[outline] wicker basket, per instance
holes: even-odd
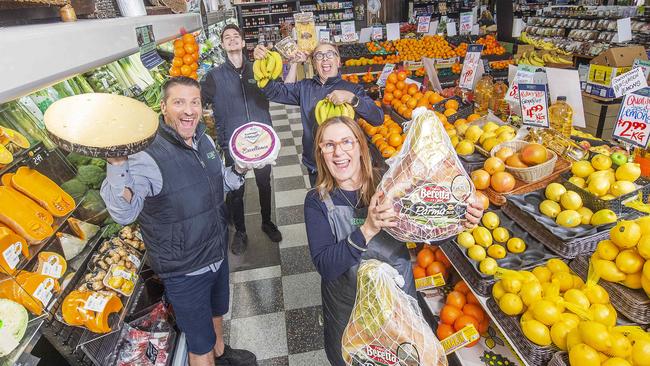
[[[514,177],[526,183],[532,183],[540,180],[550,175],[554,172],[556,163],[558,159],[557,153],[547,148],[548,153],[552,156],[546,162],[532,167],[524,168],[515,168],[506,165],[506,171],[510,172]],[[496,146],[491,150],[490,155],[494,157],[501,147],[509,147],[514,151],[518,151],[529,143],[528,142],[517,140],[507,142],[503,143]]]

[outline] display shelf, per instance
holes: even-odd
[[[233,9],[228,9],[230,10],[223,11],[219,11],[211,12],[206,14],[207,24],[208,26],[211,25],[224,21],[229,18],[233,18],[237,16],[236,15]]]
[[[38,320],[29,322],[24,335],[18,346],[10,353],[6,356],[0,357],[0,365],[16,365],[19,358],[26,352],[30,352],[38,338],[39,331],[44,322],[44,318],[40,317]]]
[[[89,70],[138,51],[138,45],[135,32],[135,27],[152,25],[156,41],[162,43],[178,37],[182,28],[188,31],[200,30],[202,23],[200,14],[183,14],[117,18],[96,20],[81,20],[70,22],[9,27],[0,29],[0,50],[22,50],[18,52],[9,52],[0,59],[0,68],[4,71],[3,80],[0,84],[0,103],[9,101],[69,77]]]
[[[260,6],[277,4],[290,3],[294,3],[297,1],[295,0],[290,0],[284,1],[271,1],[255,2],[251,2],[235,4],[237,6],[256,6],[254,5]]]
[[[39,156],[42,156],[42,154],[47,152],[42,143],[39,141],[28,149],[23,150],[14,156],[14,160],[9,164],[4,166],[0,171],[0,176],[10,171],[26,162],[34,162],[34,159],[40,160]]]

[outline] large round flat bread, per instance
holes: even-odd
[[[158,126],[158,114],[151,109],[144,103],[128,97],[102,93],[89,93],[64,98],[53,103],[46,111],[44,117],[46,128],[51,138],[63,149],[85,155],[99,157],[115,157],[129,155],[142,150],[148,146],[155,136]]]

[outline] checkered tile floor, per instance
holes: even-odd
[[[250,246],[246,254],[237,258],[231,255],[231,310],[226,318],[226,340],[233,348],[245,348],[255,353],[261,366],[270,365],[310,366],[329,365],[324,352],[320,282],[320,276],[316,273],[309,254],[303,215],[304,196],[309,188],[308,176],[300,164],[302,127],[298,107],[272,104],[271,111],[273,125],[281,140],[282,147],[272,174],[274,194],[275,221],[283,235],[283,241],[278,244],[270,243],[258,227],[259,206],[255,182],[252,175],[247,179],[246,194],[247,230]]]

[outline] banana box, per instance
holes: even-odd
[[[647,60],[647,55],[644,48],[639,46],[621,47],[611,48],[603,52],[591,60],[586,82],[585,91],[588,94],[597,96],[603,98],[615,98],[614,91],[611,86],[611,82],[613,78],[630,70],[635,60]]]

